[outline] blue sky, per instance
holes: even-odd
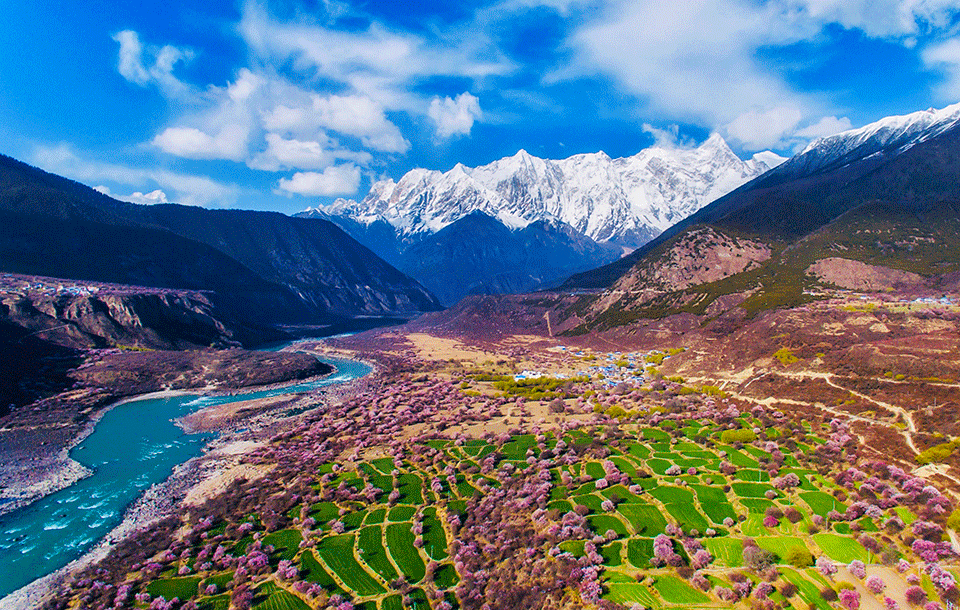
[[[613,157],[631,155],[654,143],[689,147],[717,131],[744,157],[766,148],[788,155],[814,138],[890,116],[960,101],[960,0],[716,0],[705,2],[628,0],[356,1],[323,0],[241,1],[233,4],[180,0],[128,2],[33,0],[9,5],[0,27],[0,151],[131,201],[295,211],[339,197],[363,197],[372,180],[398,177],[413,167],[447,170],[458,162],[475,166],[524,150],[553,159],[601,149]]]

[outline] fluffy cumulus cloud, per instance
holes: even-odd
[[[472,135],[477,122],[520,123],[540,113],[562,116],[570,99],[553,92],[552,85],[602,80],[620,90],[612,107],[627,120],[690,124],[721,133],[744,150],[789,150],[851,127],[846,110],[832,105],[829,91],[802,91],[783,75],[787,68],[765,59],[764,51],[806,42],[819,45],[828,26],[860,31],[864,36],[914,48],[926,67],[943,75],[940,95],[948,100],[960,97],[960,43],[953,39],[958,0],[712,0],[704,3],[669,0],[501,0],[451,22],[439,21],[414,31],[366,14],[353,3],[325,2],[325,9],[291,11],[282,19],[262,0],[246,0],[234,29],[248,60],[226,83],[186,83],[176,72],[195,57],[190,49],[148,44],[132,29],[116,33],[119,73],[134,85],[155,88],[170,100],[171,121],[148,139],[154,151],[186,159],[233,161],[264,172],[285,172],[277,191],[305,195],[352,194],[362,175],[375,175],[412,149],[411,140],[423,143],[431,140],[403,130],[432,125],[435,144]],[[560,25],[554,47],[535,63],[517,51],[518,22],[536,10],[552,11]],[[641,124],[660,146],[687,146],[676,129]],[[335,26],[340,17],[350,17],[350,28]]]
[[[38,146],[30,156],[31,163],[48,171],[86,183],[101,185],[105,182],[142,189],[130,195],[114,194],[107,186],[99,186],[97,190],[121,200],[139,203],[164,203],[168,201],[184,204],[211,207],[230,207],[235,206],[242,191],[238,186],[214,180],[208,177],[154,168],[144,168],[92,160],[79,153],[69,144],[59,144],[54,146]]]
[[[269,171],[277,171],[293,169],[321,169],[334,164],[339,160],[349,160],[364,164],[369,164],[373,156],[363,151],[355,152],[340,147],[335,140],[325,137],[320,140],[299,140],[295,138],[286,138],[274,133],[266,133],[267,148],[250,160],[248,164],[251,168]]]
[[[768,110],[762,111],[751,110],[741,114],[731,121],[726,128],[728,135],[748,149],[756,150],[778,146],[787,134],[794,133],[796,127],[803,118],[804,113],[800,108],[793,106],[778,106]]]
[[[428,115],[436,126],[436,130],[438,138],[448,138],[452,136],[464,136],[469,135],[475,121],[482,116],[478,98],[465,91],[455,98],[446,97],[442,98],[438,97],[433,98],[429,106]]]
[[[638,96],[646,111],[660,116],[694,122],[722,131],[748,149],[788,145],[807,134],[818,134],[841,125],[848,119],[832,117],[830,104],[822,98],[793,89],[774,69],[758,61],[757,50],[816,39],[829,24],[860,30],[869,37],[897,40],[908,46],[915,45],[917,35],[947,26],[958,13],[956,1],[928,0],[722,0],[677,3],[671,0],[610,0],[596,19],[587,20],[569,36],[568,44],[573,52],[573,61],[548,75],[547,82],[577,78],[599,70],[624,89]],[[960,51],[948,43],[924,54],[929,65],[941,65],[948,76],[944,89],[960,88]]]
[[[243,68],[234,82],[223,88],[211,87],[203,94],[205,100],[209,100],[206,110],[198,114],[181,119],[184,124],[168,127],[152,139],[152,144],[166,153],[190,159],[221,159],[240,161],[247,159],[252,132],[257,128],[258,116],[257,102],[262,96],[265,79]]]
[[[203,94],[204,110],[181,117],[178,124],[164,129],[152,139],[152,144],[165,153],[189,159],[218,159],[244,162],[251,168],[268,171],[305,170],[323,169],[345,159],[366,166],[375,159],[370,151],[378,153],[405,153],[411,146],[397,127],[388,119],[384,108],[372,100],[361,96],[321,95],[275,74],[256,73],[244,68],[227,87],[209,87]],[[334,134],[355,139],[359,148],[344,146]]]
[[[478,80],[512,73],[516,67],[500,50],[492,37],[478,23],[459,23],[447,32],[437,30],[432,40],[410,32],[395,31],[373,20],[368,27],[348,31],[335,29],[310,21],[282,21],[275,18],[261,5],[252,1],[246,3],[238,30],[248,46],[258,57],[276,64],[291,63],[304,73],[315,73],[344,85],[354,94],[371,99],[388,109],[422,113],[429,102],[414,91],[417,84],[434,77],[453,77]]]
[[[308,169],[281,183],[281,190],[297,193],[328,192],[345,193],[348,186],[356,187],[361,170],[383,162],[387,156],[406,154],[412,146],[390,115],[403,112],[413,118],[423,117],[435,123],[438,138],[469,135],[474,123],[482,117],[478,98],[467,91],[453,98],[416,93],[419,83],[438,76],[479,80],[510,72],[513,68],[478,29],[475,36],[437,36],[429,40],[407,32],[395,32],[376,22],[357,30],[342,31],[302,17],[283,21],[254,1],[245,3],[237,32],[250,52],[251,67],[239,69],[234,79],[225,85],[187,86],[174,75],[176,66],[193,57],[190,52],[171,46],[145,47],[136,31],[124,30],[113,37],[120,44],[118,70],[127,80],[142,86],[154,85],[170,98],[175,118],[149,141],[160,152],[182,158],[243,162],[253,169],[276,172]]]
[[[290,179],[281,178],[278,185],[279,191],[307,196],[331,196],[346,195],[355,193],[359,185],[361,174],[359,168],[350,164],[328,167],[321,172],[296,172]]]
[[[955,0],[795,0],[784,3],[787,9],[797,11],[801,17],[805,18],[816,24],[835,23],[849,29],[859,29],[870,37],[903,39],[909,46],[914,43],[913,37],[931,28],[942,28],[947,27],[960,8]]]
[[[92,187],[97,191],[118,200],[145,205],[149,205],[169,203],[166,193],[159,189],[146,193],[136,191],[129,195],[124,195],[112,192],[110,188],[104,185],[100,185]]]
[[[371,150],[390,153],[405,153],[411,146],[394,123],[387,119],[384,107],[370,98],[359,96],[320,95],[312,93],[296,96],[287,91],[283,100],[264,113],[264,127],[271,131],[295,133],[313,133],[321,129],[326,129],[342,134],[359,138],[363,146]],[[300,102],[291,106],[293,100]]]
[[[803,139],[813,140],[818,138],[830,136],[851,129],[852,125],[849,119],[845,117],[839,118],[835,116],[828,116],[821,119],[815,123],[797,131],[795,135]]]
[[[744,115],[736,129],[742,141],[770,141],[768,134],[748,135],[745,130],[757,114],[788,105],[797,108],[810,106],[810,102],[791,90],[782,80],[762,69],[753,56],[755,49],[762,45],[791,40],[792,34],[770,7],[743,0],[720,0],[708,3],[690,2],[678,3],[667,0],[643,0],[616,4],[601,18],[578,30],[570,40],[577,54],[571,71],[557,73],[555,77],[566,78],[599,69],[642,98],[647,109],[655,114],[717,127],[724,126]]]

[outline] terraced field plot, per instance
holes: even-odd
[[[598,444],[599,431],[512,435],[497,441],[432,438],[406,459],[376,459],[323,466],[323,482],[314,486],[318,499],[291,508],[294,524],[267,534],[258,514],[248,518],[254,530],[235,542],[228,552],[249,553],[264,548],[272,571],[289,561],[299,572],[296,577],[317,589],[305,590],[272,575],[256,586],[252,607],[265,610],[316,608],[317,595],[337,595],[366,610],[457,608],[462,584],[476,577],[465,567],[460,530],[487,495],[519,481],[547,488],[542,500],[527,503],[514,515],[500,516],[519,530],[525,526],[554,543],[529,552],[554,561],[588,561],[597,566],[601,597],[612,602],[655,609],[729,607],[725,591],[759,586],[754,545],[769,553],[766,560],[780,570],[779,587],[791,582],[798,590],[796,599],[822,610],[832,608],[820,595],[821,588],[834,586],[813,571],[784,565],[795,549],[806,549],[840,563],[877,560],[857,538],[879,530],[875,519],[859,518],[855,523],[831,518],[851,507],[850,491],[806,464],[802,451],[788,457],[759,439],[755,446],[718,443],[723,429],[756,427],[759,423],[747,415],[722,426],[691,421],[670,431],[654,427],[626,427],[625,439]],[[152,596],[194,596],[201,608],[227,608],[231,572],[175,578],[171,572],[151,582],[146,589]],[[472,547],[493,557],[504,551],[494,531]],[[690,564],[701,547],[707,554],[706,564],[681,572],[676,566]],[[906,507],[887,510],[887,517],[917,518]],[[577,448],[579,459],[556,460],[569,447]],[[887,551],[909,555],[907,546],[895,543]],[[775,588],[770,599],[790,604]],[[781,476],[796,475],[794,483],[783,485]],[[676,559],[662,558],[664,543]],[[203,591],[216,581],[216,590]]]

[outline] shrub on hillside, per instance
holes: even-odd
[[[721,434],[721,442],[728,444],[736,442],[745,443],[753,442],[757,437],[756,433],[751,429],[743,428],[742,429],[732,430],[724,430]]]
[[[797,568],[804,568],[812,566],[814,563],[814,558],[811,552],[804,547],[796,546],[789,549],[784,558],[787,563]]]

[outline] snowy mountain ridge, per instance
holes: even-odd
[[[328,207],[306,210],[301,216],[339,216],[367,226],[380,221],[390,224],[402,241],[411,243],[435,233],[471,213],[482,211],[515,231],[537,221],[560,221],[597,242],[608,242],[628,248],[635,248],[705,205],[785,161],[773,152],[758,153],[746,162],[735,155],[720,135],[714,134],[696,148],[653,146],[630,157],[612,159],[602,152],[575,155],[561,160],[540,159],[524,151],[473,169],[459,164],[447,172],[413,169],[396,182],[391,179],[375,182],[362,202],[340,199]]]
[[[939,135],[960,124],[960,103],[940,109],[933,108],[904,115],[886,117],[864,126],[814,140],[801,152],[779,167],[777,173],[808,174],[833,165],[837,165],[868,157],[883,151],[890,154],[901,153],[916,145]]]

